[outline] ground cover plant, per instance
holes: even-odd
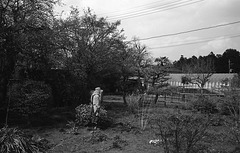
[[[48,142],[46,139],[42,139],[38,137],[37,139],[33,136],[25,133],[24,131],[17,128],[11,128],[4,126],[6,127],[1,128],[0,131],[0,152],[5,153],[35,153],[46,152],[49,148]]]

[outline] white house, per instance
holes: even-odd
[[[229,86],[230,80],[236,75],[238,74],[234,73],[214,73],[209,79],[209,81],[205,84],[204,88],[209,89],[215,89],[220,88],[224,86]],[[182,80],[181,78],[187,74],[170,74],[169,76],[169,80],[167,80],[167,84],[168,82],[170,86],[183,86]],[[199,87],[195,84],[188,84],[184,86],[187,88],[197,88]]]

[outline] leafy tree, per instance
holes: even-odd
[[[165,82],[169,79],[168,77],[169,69],[170,69],[172,64],[171,63],[167,57],[158,57],[160,58],[156,58],[152,64],[148,66],[148,67],[145,74],[147,82],[151,84],[151,86],[153,89],[155,93],[155,98],[154,103],[156,103],[158,99],[159,93],[162,92],[163,92],[165,86],[166,87],[169,85]]]
[[[90,89],[97,85],[101,85],[102,79],[116,72],[115,69],[116,64],[115,63],[118,57],[118,51],[124,47],[123,41],[124,37],[121,30],[120,32],[117,28],[120,24],[120,22],[110,23],[104,18],[99,18],[95,15],[89,9],[85,11],[83,16],[80,16],[78,9],[72,8],[71,14],[67,19],[58,21],[59,29],[63,34],[63,40],[59,39],[59,44],[63,43],[59,50],[68,60],[67,69],[71,70],[77,75],[85,82],[88,89]]]
[[[129,91],[130,93],[129,86],[130,82],[129,78],[132,77],[137,77],[137,87],[136,87],[139,92],[143,92],[142,81],[144,68],[145,68],[149,60],[148,57],[148,53],[146,49],[146,46],[142,45],[135,37],[132,41],[125,43],[125,48],[120,51],[119,50],[118,59],[118,69],[117,67],[120,77],[119,84],[123,93],[123,99],[125,104],[127,105],[126,99],[126,95]]]
[[[134,74],[134,66],[133,61],[132,63],[133,57],[131,51],[131,50],[127,49],[122,50],[119,54],[118,65],[119,69],[118,67],[120,77],[119,84],[120,88],[123,93],[123,98],[124,104],[126,104],[127,106],[126,95],[128,91],[128,87],[129,77],[133,76]]]
[[[27,65],[29,61],[24,61],[25,57],[44,57],[48,56],[46,54],[49,45],[44,44],[48,39],[44,41],[46,37],[38,37],[39,33],[43,34],[42,30],[51,28],[51,25],[53,17],[53,5],[58,1],[52,0],[47,1],[43,0],[24,0],[26,1],[18,0],[5,0],[0,2],[0,69],[0,82],[1,86],[0,91],[0,100],[1,102],[5,101],[7,89],[7,85],[17,65]],[[36,58],[35,61],[42,58]],[[37,37],[39,39],[31,39]]]

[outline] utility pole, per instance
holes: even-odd
[[[232,70],[231,69],[231,62],[229,58],[228,63],[229,72],[230,74]]]

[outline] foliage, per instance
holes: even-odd
[[[240,57],[240,52],[235,49],[231,49],[232,48],[225,50],[225,51],[222,55],[218,56],[217,55],[216,64],[216,68],[217,72],[224,73],[239,73],[240,71],[239,67],[240,63],[239,61]]]
[[[78,129],[77,123],[73,121],[68,121],[67,126],[69,128],[68,133],[77,133]]]
[[[212,114],[217,112],[218,110],[217,111],[217,106],[215,102],[214,103],[213,99],[207,97],[202,95],[200,95],[200,96],[190,104],[193,109],[201,112],[202,113]]]
[[[176,72],[186,72],[187,66],[189,65],[200,58],[205,60],[210,59],[213,61],[213,64],[217,73],[239,73],[240,71],[239,67],[240,63],[240,53],[238,50],[229,48],[231,49],[224,50],[226,51],[222,54],[218,54],[216,55],[212,52],[211,52],[206,56],[198,56],[200,57],[193,56],[189,58],[187,58],[182,55],[179,60],[178,60],[174,62],[174,66],[178,71]]]
[[[239,89],[232,86],[230,88],[224,91],[224,97],[220,98],[218,101],[218,108],[221,114],[228,115],[230,115],[233,120],[237,122],[240,122],[240,94]]]
[[[58,107],[71,106],[77,106],[81,103],[82,105],[85,101],[85,103],[88,103],[89,97],[89,93],[87,89],[86,90],[86,85],[83,81],[81,77],[76,76],[74,72],[67,70],[50,70],[44,79],[46,79],[48,84],[50,85],[52,89],[52,93],[54,102],[54,106]]]
[[[232,118],[234,114],[235,118],[238,116],[239,112],[239,103],[237,101],[229,99],[229,97],[227,101],[224,101],[227,99],[223,98],[218,100],[219,104],[218,105],[218,109],[220,113],[220,114],[225,115],[232,115]]]
[[[78,126],[86,126],[91,124],[92,118],[92,106],[90,105],[84,104],[83,104],[79,105],[79,106],[75,108],[76,112],[75,118],[76,116],[76,120],[75,120]],[[107,117],[107,112],[104,108],[100,107],[99,113],[98,126],[102,126],[108,122],[110,122],[110,118]]]
[[[31,115],[36,115],[41,113],[46,112],[47,107],[50,103],[51,97],[51,88],[43,82],[29,80],[22,83],[13,84],[13,86],[11,87],[9,92],[11,100],[11,111],[12,111],[24,117],[30,118],[34,116]]]
[[[85,126],[89,124],[90,122],[91,124],[91,115],[92,109],[90,105],[84,104],[83,104],[79,105],[79,106],[75,108],[76,112],[76,116],[75,114],[77,124],[81,126]]]
[[[143,94],[144,88],[142,80],[142,79],[144,75],[144,69],[148,66],[150,58],[149,59],[149,54],[147,50],[145,45],[141,44],[137,38],[135,38],[125,46],[124,50],[120,51],[118,61],[118,67],[119,75],[122,77],[119,81],[120,90],[122,90],[124,103],[127,104],[126,99],[127,94],[129,93],[130,81],[131,81],[129,78],[133,77],[136,84],[136,86],[134,86],[135,90],[132,90]]]
[[[163,115],[154,120],[153,127],[154,127],[156,131],[156,135],[159,136],[160,141],[163,146],[164,150],[165,153],[193,153],[191,152],[198,153],[203,152],[203,151],[208,149],[209,146],[204,141],[208,134],[207,131],[208,130],[210,121],[206,116],[192,115],[191,115],[179,113],[175,114],[171,114]]]
[[[234,89],[240,88],[240,73],[236,74],[238,75],[234,75],[230,82],[230,86]]]
[[[159,93],[160,92],[164,92],[169,84],[165,82],[169,79],[169,73],[171,66],[172,68],[172,64],[170,61],[167,57],[159,57],[154,60],[154,62],[148,64],[148,65],[144,70],[144,78],[148,86],[147,92],[149,92],[149,88],[150,86],[150,91],[151,89],[154,93],[155,91],[155,96],[154,103],[156,104],[158,99]]]
[[[0,96],[0,101],[4,102],[6,97],[5,95],[8,82],[17,67],[23,67],[27,68],[31,67],[45,69],[50,66],[49,55],[54,52],[51,36],[51,24],[53,20],[53,5],[56,4],[57,0],[36,0],[38,1],[28,0],[23,1],[21,0],[5,0],[0,3],[0,41]]]
[[[121,22],[117,21],[112,23],[107,21],[104,17],[99,18],[89,9],[84,11],[82,16],[77,8],[72,8],[70,15],[66,19],[62,19],[56,20],[55,25],[58,31],[56,31],[57,35],[61,36],[57,38],[57,42],[60,46],[58,50],[63,59],[61,63],[63,67],[71,70],[75,72],[75,75],[82,79],[86,84],[89,89],[93,87],[97,84],[101,84],[104,79],[116,74],[117,72],[115,63],[119,64],[118,63],[119,52],[124,49],[125,45],[123,43],[124,35],[123,37],[122,31],[117,29]]]
[[[169,79],[169,69],[171,68],[172,64],[168,58],[166,57],[161,57],[157,58],[151,63],[150,62],[147,68],[146,66],[144,73],[145,79],[152,87],[161,88],[166,86],[168,85],[164,83]]]
[[[190,78],[186,76],[182,76],[181,79],[181,83],[185,85],[190,83],[191,79]]]
[[[0,152],[9,153],[36,153],[40,152],[40,144],[38,144],[34,141],[22,131],[16,128],[12,128],[4,127],[1,129],[0,130]]]

